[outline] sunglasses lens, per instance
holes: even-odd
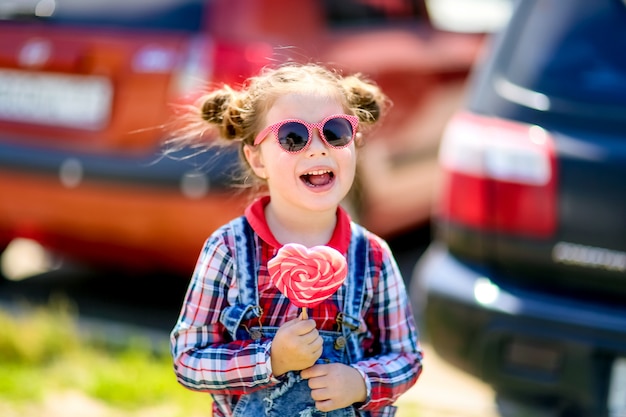
[[[284,124],[279,128],[277,137],[281,147],[290,152],[296,152],[304,148],[308,141],[308,130],[306,126],[297,122],[289,122]]]
[[[336,147],[342,147],[348,145],[351,141],[353,137],[353,129],[351,124],[347,119],[337,117],[327,121],[324,125],[323,132],[325,138],[329,145]]]

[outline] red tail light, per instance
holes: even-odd
[[[443,171],[443,181],[436,215],[443,219],[469,227],[492,231],[535,237],[549,237],[554,233],[556,226],[556,163],[553,138],[541,127],[459,112],[450,122],[444,134],[440,151],[440,161]]]

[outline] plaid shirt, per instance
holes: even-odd
[[[213,416],[230,416],[241,395],[272,386],[280,382],[273,376],[270,358],[271,339],[247,340],[233,340],[220,321],[220,315],[225,308],[235,303],[238,295],[238,282],[234,274],[234,236],[231,228],[227,225],[216,231],[205,243],[191,280],[179,319],[171,334],[171,342],[174,367],[179,382],[190,389],[209,392],[213,395]],[[421,371],[422,354],[402,277],[387,244],[375,235],[367,233],[370,246],[370,274],[373,279],[366,282],[362,324],[364,360],[351,364],[364,377],[367,388],[367,401],[359,407],[365,415],[382,416],[384,407],[391,404],[415,383]],[[262,246],[258,281],[260,306],[263,312],[262,316],[245,324],[249,327],[264,326],[278,326],[297,317],[300,312],[270,283],[267,267],[268,260],[275,256],[281,245],[270,232],[262,211],[270,199],[266,198],[255,201],[246,211],[246,217],[255,232],[255,245]],[[345,289],[341,288],[335,294],[318,306],[308,310],[309,318],[314,319],[319,330],[336,330],[335,319],[342,303]],[[350,218],[339,208],[336,229],[328,244],[346,255],[350,242]]]

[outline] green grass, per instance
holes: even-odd
[[[58,301],[45,308],[24,307],[19,315],[0,312],[0,414],[12,416],[38,416],[47,414],[47,410],[41,408],[50,402],[50,398],[58,397],[60,402],[66,401],[64,393],[75,393],[101,404],[111,412],[105,415],[119,417],[123,416],[180,417],[211,416],[210,395],[190,391],[179,385],[174,375],[167,339],[159,346],[154,346],[146,339],[139,337],[128,341],[123,346],[110,344],[105,338],[82,337],[77,325],[76,316],[68,303]],[[414,404],[402,404],[397,417],[418,416]]]
[[[81,339],[74,315],[67,304],[56,303],[48,308],[27,308],[18,316],[0,311],[0,367],[2,374],[0,381],[0,403],[17,408],[43,402],[53,394],[67,392],[79,392],[112,408],[130,412],[149,407],[167,406],[173,416],[210,415],[210,400],[208,395],[188,391],[176,382],[166,339],[161,346],[152,346],[149,341],[139,337],[122,346],[113,346],[97,339]]]

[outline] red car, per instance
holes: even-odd
[[[195,154],[193,150],[177,159],[159,157],[166,130],[161,128],[171,120],[173,105],[189,102],[210,82],[240,82],[266,65],[291,59],[322,62],[346,71],[365,73],[380,84],[395,103],[392,113],[363,149],[358,187],[348,203],[362,224],[386,238],[428,222],[432,189],[437,174],[436,151],[442,127],[462,97],[466,76],[482,41],[482,36],[439,31],[431,26],[422,2],[359,0],[346,1],[158,0],[140,2],[115,0],[15,2],[0,0],[0,249],[18,236],[33,239],[62,256],[95,266],[189,273],[203,240],[218,226],[240,214],[250,198],[233,187],[234,152]]]

